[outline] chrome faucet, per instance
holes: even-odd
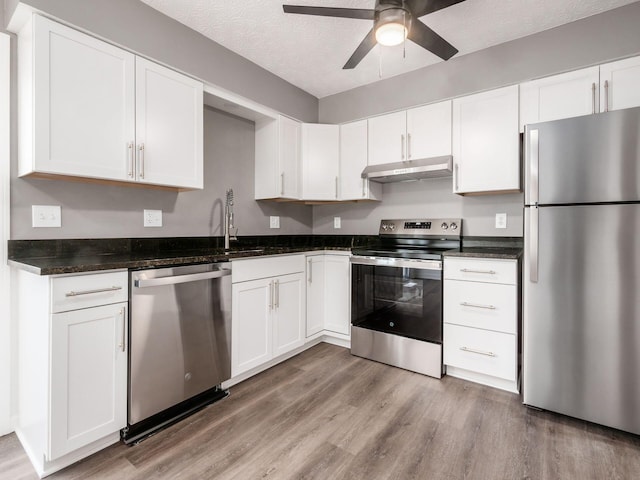
[[[230,250],[230,240],[237,240],[237,236],[235,235],[232,236],[230,232],[234,228],[233,213],[234,195],[232,188],[226,191],[225,215],[224,224],[224,246],[225,250]],[[236,233],[237,235],[237,228]]]

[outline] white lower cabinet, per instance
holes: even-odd
[[[518,393],[518,275],[517,260],[470,258],[445,258],[444,277],[444,332],[443,336],[444,352],[444,361],[448,375],[458,377]]]
[[[299,347],[304,344],[305,306],[304,255],[281,257],[269,257],[234,261],[232,281],[232,377],[235,377]]]
[[[52,314],[51,367],[51,398],[49,458],[55,459],[102,438],[126,426],[127,357],[126,348],[127,302],[54,314]]]
[[[349,336],[350,332],[350,264],[348,255],[332,254],[315,254],[307,256],[307,321],[306,336],[310,337],[323,331]]]
[[[48,277],[15,270],[12,279],[18,324],[18,416],[16,432],[38,474],[42,477],[61,469],[119,440],[119,430],[126,426],[127,397],[128,317],[128,276],[126,271],[118,271]]]

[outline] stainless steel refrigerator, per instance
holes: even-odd
[[[523,400],[525,404],[635,433],[640,435],[640,107],[612,112],[530,125],[525,128],[525,242],[523,328]]]

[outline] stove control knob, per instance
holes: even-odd
[[[389,226],[386,224],[382,224],[382,229],[386,231],[387,230]]]
[[[395,230],[395,224],[390,224],[389,226],[390,230],[393,230],[391,231]]]
[[[458,227],[456,223],[452,222],[450,225],[451,230],[457,230]]]
[[[447,230],[449,226],[448,225],[446,222],[443,222],[441,225],[441,227],[443,230]]]

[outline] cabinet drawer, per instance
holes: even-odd
[[[511,260],[487,259],[477,258],[445,258],[444,265],[444,279],[450,279],[517,285],[517,260]]]
[[[278,276],[301,272],[305,272],[305,255],[278,255],[259,258],[243,259],[232,260],[232,282],[235,283],[270,277]]]
[[[102,273],[56,277],[51,278],[52,304],[52,313],[81,309],[90,307],[128,301],[128,276],[127,271],[113,271]]]
[[[444,349],[444,364],[508,380],[516,380],[516,335],[500,333],[467,327],[445,324],[443,341]]]
[[[473,327],[513,334],[517,333],[517,294],[515,285],[492,284],[476,282],[469,282],[453,280],[445,280],[444,285],[444,322],[448,323]]]

